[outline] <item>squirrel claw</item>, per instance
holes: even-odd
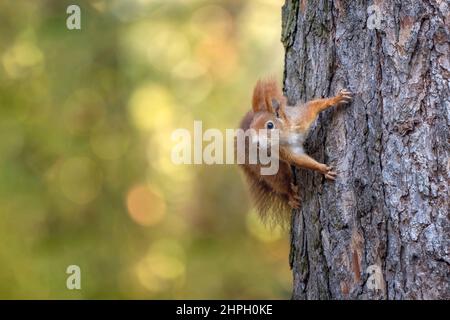
[[[335,181],[337,174],[336,172],[331,171],[325,174],[325,178],[329,180]]]
[[[346,89],[341,89],[339,92],[338,96],[336,97],[337,99],[337,104],[342,104],[349,103],[352,99],[352,97],[353,93]]]
[[[293,183],[291,183],[290,186],[292,192],[297,195],[299,190],[297,185],[296,185]]]
[[[291,197],[289,201],[288,202],[289,206],[294,209],[299,209],[300,207],[300,200],[298,196],[296,197]]]
[[[323,169],[321,171],[324,175],[326,179],[333,181],[335,181],[337,174],[334,170],[333,172],[333,167],[325,165],[323,165]]]

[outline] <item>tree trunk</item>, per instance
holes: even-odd
[[[285,49],[284,91],[290,103],[335,95],[344,86],[354,92],[354,101],[346,106],[332,108],[322,113],[311,130],[304,148],[311,156],[336,168],[339,176],[335,182],[325,181],[320,174],[307,170],[295,169],[303,207],[292,215],[290,262],[294,277],[293,299],[450,299],[449,276],[450,267],[449,242],[449,168],[450,84],[449,39],[450,5],[440,0],[416,1],[367,1],[287,0],[283,8],[283,26],[282,39]]]

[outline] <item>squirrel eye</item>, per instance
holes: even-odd
[[[273,129],[274,127],[274,123],[272,121],[268,121],[266,124],[267,129]]]

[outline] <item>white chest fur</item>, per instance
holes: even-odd
[[[288,139],[287,143],[291,146],[295,147],[296,146],[303,146],[304,141],[305,139],[305,135],[301,133],[291,133],[288,138]]]
[[[304,152],[303,146],[305,139],[305,134],[299,133],[290,133],[287,138],[286,143],[291,151],[297,154],[303,154]]]

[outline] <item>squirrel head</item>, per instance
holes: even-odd
[[[286,103],[286,99],[281,92],[275,80],[271,79],[267,80],[259,80],[254,88],[252,101],[253,117],[249,127],[257,132],[256,141],[267,137],[270,143],[273,130],[280,130],[277,132],[281,135],[285,130],[284,130],[288,122],[285,111]],[[264,129],[267,130],[267,136],[264,132],[264,137],[260,137],[260,130]]]

